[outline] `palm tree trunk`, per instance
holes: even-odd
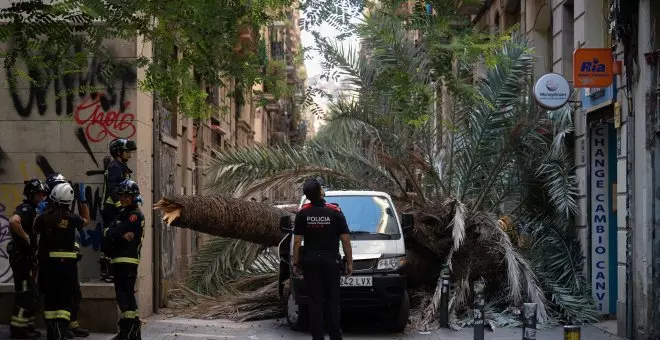
[[[279,226],[280,217],[290,215],[293,220],[293,215],[286,211],[261,203],[242,200],[220,196],[177,195],[172,197],[165,197],[154,205],[154,209],[161,210],[164,214],[163,219],[172,225],[205,233],[212,235],[248,241],[270,247],[278,244],[283,236]]]

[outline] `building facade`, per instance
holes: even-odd
[[[246,38],[260,41],[268,46],[268,60],[283,60],[287,72],[283,75],[294,91],[282,98],[276,98],[260,84],[243,94],[242,102],[228,95],[233,89],[232,79],[226,81],[227,87],[207,87],[208,100],[216,109],[212,117],[206,120],[194,119],[166,109],[155,94],[140,91],[137,84],[144,78],[145,70],[129,66],[122,67],[117,78],[110,81],[99,78],[103,62],[89,57],[88,68],[79,74],[53,79],[45,89],[37,88],[19,76],[28,69],[20,62],[14,70],[0,70],[0,80],[5,84],[15,78],[18,85],[12,91],[5,85],[0,92],[0,98],[7,104],[0,109],[0,149],[3,155],[0,177],[0,323],[9,324],[13,292],[12,274],[6,255],[6,247],[11,238],[8,219],[22,199],[23,181],[33,177],[42,179],[51,171],[60,172],[74,183],[86,185],[93,222],[79,235],[83,258],[79,265],[83,299],[79,318],[82,325],[98,332],[116,332],[116,307],[113,284],[99,281],[99,250],[102,237],[102,224],[100,211],[103,186],[104,159],[108,154],[108,144],[113,138],[122,137],[134,139],[139,147],[128,164],[142,192],[146,224],[136,289],[141,316],[145,317],[167,306],[169,288],[184,277],[199,248],[208,236],[186,229],[170,227],[161,222],[161,215],[150,208],[162,197],[179,194],[205,194],[209,180],[200,169],[213,150],[250,147],[256,144],[271,145],[280,137],[280,143],[303,142],[300,115],[295,116],[295,99],[304,89],[304,68],[294,57],[301,48],[298,10],[292,7],[287,10],[289,21],[262,28],[260,34]],[[138,38],[131,40],[112,40],[105,43],[117,63],[132,61],[141,56],[152,58],[150,42]],[[257,200],[275,203],[272,197],[294,195],[287,192],[264,192]],[[92,92],[78,91],[79,87],[95,83],[99,88]],[[267,105],[260,106],[260,90],[271,100]],[[72,94],[62,96],[62,90]]]
[[[660,10],[660,2],[647,0],[618,1],[602,0],[489,0],[471,17],[478,27],[505,30],[517,25],[520,33],[532,42],[536,56],[535,80],[544,74],[552,72],[561,74],[573,85],[574,51],[581,48],[612,48],[613,59],[622,62],[622,72],[614,77],[613,85],[603,88],[575,88],[570,103],[574,110],[574,130],[575,173],[578,181],[580,213],[576,222],[578,234],[586,259],[585,272],[589,278],[595,305],[604,319],[616,320],[616,327],[608,327],[619,335],[632,339],[660,339],[660,242],[655,235],[659,230],[656,212],[660,210],[655,173],[660,174],[658,131],[658,98],[660,31],[656,24]],[[629,36],[611,34],[614,32],[630,32]],[[588,61],[598,65],[598,59]]]

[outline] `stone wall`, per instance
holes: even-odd
[[[98,264],[102,225],[100,211],[103,186],[104,157],[108,155],[108,142],[117,137],[135,138],[137,130],[136,112],[137,76],[135,68],[121,63],[129,61],[136,55],[136,42],[107,42],[108,47],[119,66],[111,80],[103,76],[104,62],[98,58],[88,58],[86,67],[79,72],[48,80],[46,90],[30,84],[28,75],[35,79],[46,72],[38,67],[27,67],[24,60],[19,60],[15,69],[9,70],[3,68],[0,72],[0,102],[6,103],[0,109],[0,145],[6,154],[5,171],[0,177],[0,214],[0,248],[4,249],[8,234],[5,220],[22,199],[23,181],[33,177],[44,179],[46,174],[53,170],[61,173],[75,183],[83,183],[88,187],[87,192],[92,220],[80,237],[83,259],[80,265],[80,279],[86,281],[99,276]],[[0,281],[6,282],[12,277],[7,270],[7,259],[0,255]],[[136,156],[128,163],[131,169],[136,170]],[[65,70],[76,70],[75,65],[63,66]],[[12,89],[8,85],[12,80],[16,80],[16,87]]]

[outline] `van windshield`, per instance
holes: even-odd
[[[396,217],[394,215],[394,210],[386,198],[377,196],[327,196],[325,199],[327,203],[331,203],[338,204],[347,220],[348,226],[351,233],[378,234],[384,234],[393,235],[399,233]],[[309,203],[306,199],[305,203]]]

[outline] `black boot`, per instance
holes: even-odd
[[[32,332],[29,328],[25,327],[26,328],[11,327],[10,330],[10,338],[13,339],[35,339],[39,337],[40,333],[37,336],[36,332]]]
[[[68,321],[61,319],[52,319],[46,321],[47,335],[47,340],[66,340],[66,333],[68,330]]]
[[[129,319],[121,318],[118,323],[119,327],[119,334],[118,334],[110,340],[129,340],[128,336],[130,328],[130,321]]]
[[[36,329],[34,323],[33,323],[28,326],[28,331],[33,334],[34,334],[34,336],[38,338],[41,337],[41,332],[37,330]]]
[[[69,334],[72,336],[69,338],[78,337],[87,337],[91,334],[90,333],[89,331],[85,329],[80,327],[78,321],[71,321],[69,325]]]
[[[141,322],[138,316],[134,319],[129,319],[130,323],[130,326],[128,336],[128,340],[141,340]]]
[[[74,327],[76,328],[71,328],[70,330],[75,337],[88,337],[90,334],[89,330],[79,327]]]

